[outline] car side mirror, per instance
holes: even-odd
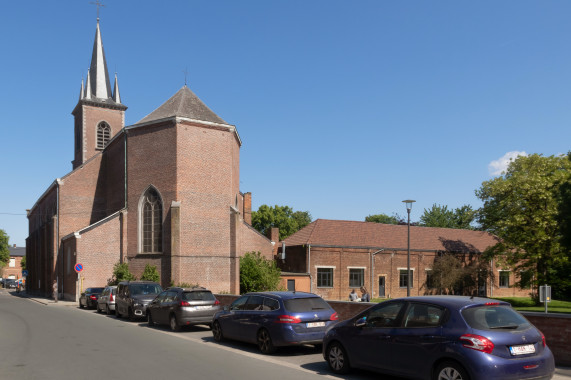
[[[355,321],[354,325],[357,327],[364,327],[366,324],[366,317],[362,317]]]
[[[229,305],[225,305],[223,308],[224,311],[229,311],[230,310],[230,306]]]

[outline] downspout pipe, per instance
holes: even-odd
[[[311,253],[311,245],[308,245],[307,265],[307,270],[309,274],[310,282],[310,293],[313,293],[313,284],[311,270],[310,263],[311,265],[311,259],[310,261]]]

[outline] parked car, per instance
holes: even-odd
[[[245,294],[214,315],[212,329],[215,341],[221,341],[226,338],[248,342],[257,344],[262,353],[267,354],[274,352],[277,347],[284,346],[308,344],[320,345],[326,329],[338,320],[337,313],[320,297],[312,293],[298,292],[259,292]]]
[[[323,355],[332,371],[342,375],[352,368],[361,368],[394,375],[424,379],[489,380],[532,379],[550,379],[554,372],[554,359],[542,333],[511,307],[509,303],[490,299],[456,296],[423,296],[397,299],[378,304],[345,321],[339,323],[327,331],[323,341]]]
[[[101,312],[105,311],[109,315],[115,311],[115,301],[117,286],[106,286],[103,291],[99,297],[96,308],[97,308],[97,312]]]
[[[14,279],[5,279],[4,282],[4,287],[7,289],[15,289],[17,286],[16,280]]]
[[[147,307],[147,313],[148,323],[151,327],[155,324],[168,324],[173,331],[179,331],[182,326],[204,324],[211,326],[214,314],[220,309],[220,303],[215,297],[210,290],[203,288],[188,288],[172,287],[159,294]]]
[[[115,314],[117,318],[127,317],[132,320],[136,318],[146,318],[147,305],[164,289],[157,283],[148,281],[125,281],[118,283],[117,292],[115,299]]]
[[[95,287],[91,288],[87,288],[81,295],[79,299],[79,307],[82,308],[87,307],[88,309],[95,308],[97,304],[98,299],[102,292],[104,288],[102,287]]]

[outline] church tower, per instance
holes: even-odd
[[[121,103],[116,73],[112,92],[103,46],[98,18],[91,62],[85,82],[82,80],[78,104],[72,112],[74,116],[74,159],[72,163],[74,169],[82,165],[94,155],[105,148],[106,144],[125,126],[125,110],[128,108]]]

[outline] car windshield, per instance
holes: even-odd
[[[284,300],[284,305],[287,310],[293,312],[302,312],[320,310],[326,310],[330,309],[329,304],[320,297],[309,297],[307,298],[296,298],[292,299]]]
[[[481,330],[494,330],[505,329],[512,330],[526,328],[530,325],[526,319],[509,306],[502,306],[482,305],[484,306],[471,307],[463,310],[462,315],[470,327]]]
[[[91,288],[87,290],[90,292],[93,293],[102,293],[104,289],[105,288]]]
[[[182,296],[182,299],[186,301],[214,301],[215,299],[214,295],[209,291],[193,291],[191,292],[184,292]]]
[[[161,293],[162,289],[158,284],[133,284],[129,287],[131,287],[131,294],[134,295],[149,295]]]

